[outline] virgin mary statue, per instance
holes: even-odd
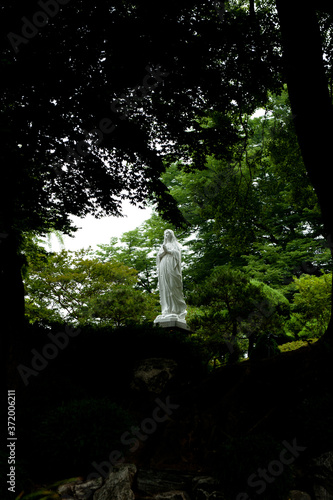
[[[164,241],[158,252],[157,257],[158,284],[162,314],[157,317],[154,322],[157,323],[164,319],[164,321],[174,319],[185,323],[186,307],[183,295],[181,263],[181,248],[172,230],[168,229],[164,232]]]

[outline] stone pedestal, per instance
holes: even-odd
[[[172,315],[164,316],[160,315],[154,320],[154,324],[164,328],[175,328],[183,330],[190,332],[190,329],[186,322],[186,320],[180,318],[176,315]]]

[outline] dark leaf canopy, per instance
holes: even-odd
[[[270,7],[258,7],[255,13],[249,9],[220,3],[180,0],[161,3],[149,1],[86,2],[82,0],[46,0],[24,2],[17,0],[5,1],[1,7],[2,38],[1,129],[5,144],[1,151],[1,185],[5,187],[2,208],[4,226],[19,220],[21,230],[69,229],[69,214],[83,216],[89,212],[98,215],[119,213],[121,200],[127,198],[141,206],[149,200],[154,201],[167,218],[181,222],[181,217],[173,199],[160,179],[166,163],[172,160],[190,158],[194,167],[203,168],[206,155],[213,153],[220,157],[228,157],[231,148],[243,134],[236,118],[242,113],[252,113],[257,106],[265,102],[268,90],[277,90],[280,85],[280,61],[279,38],[274,10]]]

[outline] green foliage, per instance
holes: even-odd
[[[256,280],[250,278],[250,283],[258,287],[269,302],[271,309],[272,309],[282,316],[288,316],[290,312],[290,304],[288,299],[284,295],[281,290],[277,290],[271,287],[266,284]],[[271,316],[270,312],[273,312],[268,310],[265,314],[268,316]]]
[[[263,116],[259,118],[244,118],[244,148],[236,148],[228,161],[207,155],[204,171],[196,171],[179,162],[170,164],[162,178],[181,207],[184,218],[189,222],[188,231],[177,235],[186,249],[183,255],[184,265],[183,275],[185,292],[189,293],[189,302],[195,289],[198,298],[203,296],[200,289],[212,270],[228,263],[231,268],[245,271],[252,287],[261,298],[254,298],[255,307],[249,308],[238,293],[238,307],[228,308],[214,299],[210,302],[214,312],[207,310],[207,305],[194,315],[188,315],[189,322],[206,341],[207,357],[217,352],[217,363],[230,358],[230,341],[233,353],[249,350],[262,333],[283,334],[311,336],[327,326],[327,318],[318,317],[318,307],[309,308],[307,317],[296,300],[293,306],[293,315],[284,329],[289,313],[289,302],[296,292],[293,277],[308,274],[314,278],[319,275],[321,269],[328,271],[330,267],[330,252],[325,246],[316,197],[304,170],[290,115],[288,100],[284,91],[281,95],[271,95]],[[88,321],[119,325],[124,323],[152,320],[160,310],[154,293],[157,283],[155,253],[162,240],[164,229],[170,225],[155,214],[150,219],[133,231],[125,233],[120,240],[113,238],[109,245],[100,245],[100,249],[90,259],[114,266],[119,265],[138,272],[136,282],[128,284],[125,276],[122,286],[99,290],[83,305],[81,295],[80,322]],[[38,304],[27,297],[29,315],[34,318],[47,317],[52,320],[59,319],[57,309],[40,300]],[[218,113],[214,118],[198,120],[209,128],[218,117]],[[144,290],[148,294],[136,295],[135,289]],[[325,300],[322,294],[318,302]],[[42,263],[46,256],[40,255]]]
[[[137,272],[118,261],[108,262],[101,262],[93,256],[91,250],[82,250],[73,252],[63,250],[59,253],[47,255],[43,253],[28,256],[30,266],[25,280],[26,296],[26,314],[31,322],[38,320],[75,322],[82,324],[90,322],[119,326],[134,321],[139,322],[150,319],[154,316],[156,305],[156,299],[134,289],[137,279]]]
[[[319,278],[321,271],[329,272],[331,268],[331,255],[325,239],[317,198],[304,167],[295,133],[286,90],[279,95],[270,95],[263,116],[254,118],[243,117],[244,141],[243,148],[234,148],[232,156],[227,160],[207,155],[204,171],[196,172],[178,162],[168,167],[163,179],[178,202],[184,216],[190,224],[190,231],[194,236],[185,243],[188,249],[187,264],[184,271],[184,285],[187,290],[197,290],[214,268],[228,264],[234,269],[244,270],[249,278],[273,288],[291,301],[296,290],[292,280],[304,274]],[[297,316],[301,312],[296,309],[286,328],[290,305],[279,296],[279,306],[274,305],[275,314],[268,323],[262,325],[262,313],[259,319],[252,315],[252,325],[248,325],[246,307],[240,317],[245,315],[243,327],[259,333],[269,327],[271,333],[299,334],[313,336],[312,332],[318,330],[319,320],[310,306],[307,322],[302,324],[303,317]],[[200,322],[206,324],[211,336],[220,336],[211,315],[203,317],[202,313],[192,320],[193,327],[198,328]],[[226,323],[226,318],[230,318],[221,306],[215,317],[221,331]],[[327,317],[322,323],[323,330],[327,325]],[[322,296],[322,305],[317,310],[321,310],[326,299]]]
[[[281,290],[283,294],[290,298],[293,296],[294,287],[291,285],[294,277],[298,277],[303,274],[318,275],[321,269],[326,270],[330,269],[331,261],[330,251],[325,246],[321,237],[317,239],[307,235],[302,235],[300,231],[299,234],[286,244],[285,247],[277,243],[254,243],[252,253],[243,257],[248,262],[244,269],[250,276],[273,287]]]
[[[307,346],[310,344],[308,343],[313,343],[317,341],[319,339],[310,338],[305,341],[301,340],[299,340],[285,343],[279,346],[280,352],[284,352],[291,351],[295,350],[301,347]]]
[[[293,298],[292,307],[292,314],[290,320],[287,324],[287,329],[293,333],[298,338],[318,338],[324,333],[328,325],[331,315],[332,274],[323,274],[318,277],[305,274],[294,280],[293,284],[296,290]]]
[[[138,324],[144,321],[153,321],[157,315],[159,308],[158,297],[152,294],[150,295],[140,292],[128,286],[116,287],[111,292],[106,292],[101,296],[93,297],[89,304],[89,310],[92,318],[98,318],[98,321],[101,326],[110,325],[120,326],[125,324],[136,323]]]
[[[168,228],[174,230],[179,238],[175,226],[164,220],[156,214],[153,214],[151,218],[146,221],[137,228],[122,234],[121,239],[115,238],[111,238],[110,244],[106,244],[98,245],[99,249],[95,253],[96,257],[103,262],[118,262],[136,270],[138,274],[138,279],[135,287],[148,293],[156,292],[157,286],[156,259],[156,253],[164,238],[164,231]]]
[[[0,201],[0,234],[5,236],[0,242],[1,312],[7,337],[21,328],[11,327],[10,302],[22,296],[20,275],[23,259],[16,258],[22,233],[32,231],[42,233],[51,229],[71,231],[70,214],[118,214],[123,197],[141,204],[148,199],[155,201],[163,214],[176,223],[187,221],[195,238],[188,246],[191,250],[186,271],[190,290],[203,283],[197,320],[202,339],[213,342],[210,349],[224,359],[230,342],[235,352],[242,342],[259,343],[263,332],[280,332],[289,305],[257,283],[234,274],[231,279],[215,275],[209,283],[205,281],[214,268],[229,263],[238,268],[246,267],[247,276],[281,289],[304,271],[312,278],[319,278],[320,269],[330,270],[317,198],[301,159],[286,94],[267,96],[281,89],[281,53],[290,54],[294,45],[282,47],[278,18],[272,2],[229,2],[222,23],[211,1],[159,3],[133,2],[115,2],[112,8],[106,2],[93,9],[81,2],[71,2],[57,14],[56,19],[18,51],[12,51],[7,41],[2,50],[1,119],[5,146],[1,151],[2,168],[0,178],[4,194]],[[155,288],[152,260],[141,251],[142,234],[136,231],[122,241],[130,251],[120,259],[129,267],[105,266],[90,257],[64,269],[55,255],[51,266],[41,254],[33,280],[27,275],[27,309],[32,321],[37,318],[118,325],[148,317],[142,295],[135,295],[136,280],[127,267],[138,268],[141,288],[151,293]],[[289,328],[296,336],[322,335],[329,318],[327,284],[303,281],[295,294]],[[308,140],[322,122],[313,119],[306,99],[299,98],[303,126],[298,128],[300,143],[314,144],[307,154],[312,181],[317,171],[325,173],[326,162],[316,161],[316,151],[328,151],[328,140]],[[319,174],[316,184],[325,218],[330,221],[330,196],[326,176]],[[321,23],[325,72],[332,75],[328,16]],[[5,26],[17,26],[17,13],[24,2],[6,2],[2,11]],[[161,178],[165,165],[184,157],[184,166],[163,185]],[[103,134],[97,127],[102,116],[110,115],[110,103],[119,107],[112,115],[112,129]],[[143,81],[154,80],[150,74],[158,67],[167,80],[159,79],[137,94]],[[264,118],[249,119],[255,109],[267,103]],[[323,83],[323,93],[314,93],[322,103],[330,100]],[[309,19],[322,16],[311,3]],[[35,15],[35,6],[26,4],[28,19]],[[176,197],[183,214],[179,214],[170,192]],[[297,89],[304,88],[294,77],[290,79]],[[193,175],[192,167],[204,169],[197,176]],[[96,130],[103,137],[95,144]],[[126,32],[126,43],[119,43]]]
[[[219,197],[227,204],[235,204],[235,200],[231,201],[232,193],[226,194],[229,184],[234,182],[236,167],[225,161],[217,160],[212,157],[207,157],[205,163],[205,169],[197,172],[189,171],[188,166],[178,162],[169,166],[163,177],[172,194],[178,202],[184,216],[189,224],[188,231],[191,237],[183,243],[187,250],[185,256],[184,287],[190,291],[199,283],[205,280],[214,267],[229,264],[240,264],[239,256],[231,255],[230,249],[225,246],[221,239],[222,234],[216,223],[217,205]],[[231,213],[234,207],[229,207]]]
[[[327,272],[331,265],[331,256],[327,246],[316,195],[305,170],[295,133],[286,91],[278,95],[271,94],[263,115],[255,118],[243,117],[244,141],[241,148],[234,147],[232,156],[228,160],[206,155],[205,160],[205,169],[198,172],[191,171],[186,164],[176,163],[168,167],[163,179],[178,202],[184,216],[190,224],[190,230],[195,236],[186,243],[191,256],[185,274],[189,281],[189,288],[206,279],[207,275],[214,267],[227,264],[237,268],[244,268],[250,277],[283,290],[289,299],[291,292],[288,286],[294,277],[305,273],[318,275],[321,268]]]
[[[33,430],[33,448],[32,453],[36,460],[48,467],[50,471],[56,470],[57,474],[65,476],[71,473],[82,474],[91,472],[91,462],[101,460],[107,460],[111,451],[116,450],[122,450],[123,446],[120,439],[122,434],[135,423],[129,413],[107,399],[84,399],[70,401],[45,413],[40,417],[36,419],[36,424]]]
[[[189,325],[195,330],[197,335],[202,338],[207,351],[208,359],[217,358],[220,362],[237,359],[241,351],[244,353],[251,350],[258,337],[265,333],[282,334],[284,319],[289,313],[289,302],[282,294],[261,283],[248,279],[245,273],[226,266],[216,268],[208,279],[195,290],[192,296],[192,301],[201,308],[189,318]]]

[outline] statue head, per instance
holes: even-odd
[[[169,229],[166,229],[164,232],[164,241],[167,242],[172,242],[176,241],[176,239],[173,231]]]
[[[164,244],[168,243],[180,250],[181,247],[180,246],[172,229],[166,229],[164,232]]]

